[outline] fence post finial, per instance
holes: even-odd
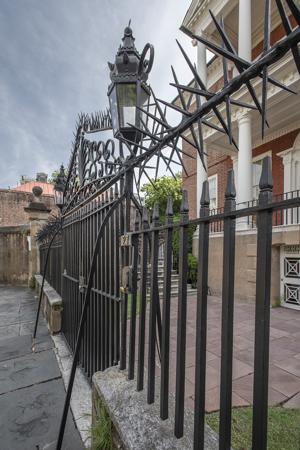
[[[263,160],[261,176],[259,184],[259,187],[261,191],[272,191],[273,186],[272,167],[272,163],[271,158],[272,157],[268,156],[263,159]]]
[[[209,184],[207,180],[205,180],[202,185],[202,192],[200,202],[201,207],[203,207],[208,206],[210,202],[209,189]]]
[[[170,217],[173,216],[173,198],[170,196],[168,196],[167,201],[166,213],[166,217]]]
[[[159,204],[157,201],[154,205],[153,209],[152,218],[152,222],[153,226],[159,226]]]
[[[235,183],[234,178],[234,173],[233,169],[232,169],[228,171],[227,182],[225,194],[225,199],[235,199],[236,195]]]
[[[142,221],[144,226],[147,225],[148,225],[148,209],[145,207],[143,207],[142,217]]]
[[[180,210],[181,214],[185,214],[189,212],[188,197],[188,192],[187,190],[183,190],[182,193],[182,198]]]

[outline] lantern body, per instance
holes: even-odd
[[[54,189],[54,196],[55,204],[58,208],[62,209],[64,202],[63,195],[63,191],[61,190]]]
[[[141,122],[146,120],[146,115],[138,108],[142,109],[146,107],[149,100],[150,94],[147,87],[143,86],[141,82],[138,81],[134,83],[114,83],[109,93],[110,108],[111,112],[113,131],[115,137],[123,137],[134,142],[139,142],[141,138],[141,133],[140,133],[131,126],[134,126],[140,128],[142,124]]]
[[[115,137],[127,140],[129,144],[137,144],[143,139],[143,132],[139,130],[144,128],[143,123],[146,123],[146,115],[140,109],[147,109],[150,96],[150,89],[147,83],[148,75],[152,67],[154,51],[150,44],[146,45],[141,56],[134,45],[135,40],[132,33],[132,29],[129,26],[124,29],[123,43],[120,47],[116,55],[114,64],[109,62],[111,83],[108,90],[113,132]],[[150,58],[146,60],[146,53],[150,51]]]

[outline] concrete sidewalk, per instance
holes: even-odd
[[[37,300],[30,289],[1,285],[0,290],[0,422],[1,450],[31,450],[53,448],[58,435],[59,425],[65,397],[65,390],[56,358],[53,349],[53,342],[49,334],[43,319],[40,320],[34,354],[32,350],[32,335],[37,306]],[[63,446],[63,450],[80,450],[84,448],[70,412]]]

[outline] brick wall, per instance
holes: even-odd
[[[278,156],[278,153],[293,147],[294,142],[300,130],[300,128],[289,133],[257,147],[253,151],[253,158],[271,150],[272,152],[272,168],[274,184],[274,194],[281,194],[284,190],[284,171],[282,162],[282,158]],[[218,207],[224,206],[224,199],[227,177],[228,170],[232,168],[232,161],[230,157],[225,154],[218,152],[209,151],[208,145],[208,176],[218,174]],[[196,218],[196,213],[199,208],[196,204],[197,189],[196,160],[192,160],[184,155],[183,160],[187,170],[188,176],[183,172],[183,183],[184,189],[188,190],[190,209],[190,214],[192,218]],[[183,150],[189,154],[195,155],[195,150],[188,144],[183,141]]]
[[[0,226],[11,226],[27,224],[28,222],[28,217],[25,211],[24,212],[24,207],[27,207],[29,203],[33,198],[33,194],[25,192],[21,192],[17,191],[0,189]],[[47,207],[51,209],[51,213],[55,213],[57,210],[54,204],[54,200],[52,196],[48,195],[42,195],[41,199],[47,206]]]

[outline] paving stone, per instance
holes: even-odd
[[[0,363],[0,394],[1,394],[28,386],[61,376],[53,350],[48,350],[40,353],[35,353],[17,358],[4,361]]]
[[[0,396],[0,424],[1,450],[34,450],[38,444],[41,450],[47,444],[56,442],[59,427],[60,413],[62,411],[65,392],[61,380],[54,380],[6,394]],[[69,417],[66,429],[66,436],[63,445],[63,450],[81,450],[83,447],[78,433],[75,427],[71,417]]]
[[[300,408],[300,392],[299,392],[290,399],[285,403],[283,404],[284,408]]]
[[[211,412],[218,411],[220,407],[220,390],[219,386],[214,388],[206,391],[205,400],[205,411],[209,413]],[[233,392],[232,397],[232,406],[234,407],[249,406],[250,402],[241,397],[235,392]]]
[[[18,336],[6,339],[0,339],[0,361],[4,361],[8,359],[16,358],[22,356],[32,353],[32,340],[30,335],[25,336]]]
[[[283,394],[288,397],[292,396],[296,393],[300,391],[300,378],[297,377],[288,372],[277,367],[271,365],[269,371],[269,382],[270,386]]]
[[[0,339],[5,338],[7,338],[17,336],[19,335],[20,325],[21,324],[17,323],[16,324],[0,326]]]
[[[253,374],[248,375],[233,381],[233,392],[251,404],[252,404],[253,400]],[[269,405],[276,405],[280,404],[288,399],[288,397],[275,389],[270,385],[269,386],[268,395],[268,399]]]
[[[299,377],[299,384],[300,382],[300,359],[294,358],[288,358],[273,364],[277,367],[279,367],[288,372],[298,377]]]

